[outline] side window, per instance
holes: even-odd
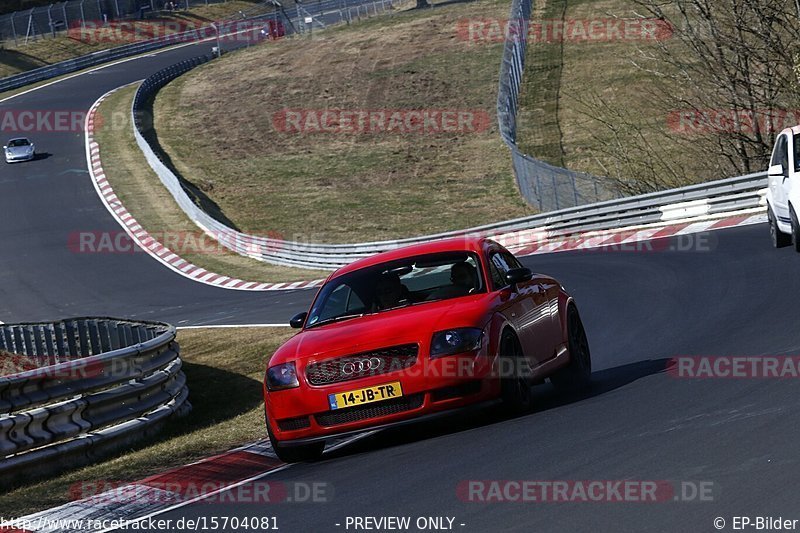
[[[521,268],[522,264],[517,260],[515,256],[509,252],[501,252],[501,253],[507,265],[511,268]]]
[[[796,134],[793,136],[794,154],[794,171],[800,171],[800,134]]]
[[[784,168],[784,172],[788,171],[788,152],[787,139],[786,135],[781,135],[776,143],[775,149],[771,161],[771,165],[776,165],[781,164]]]
[[[489,265],[490,275],[492,279],[492,283],[494,290],[497,290],[508,285],[505,279],[505,273],[511,268],[508,264],[506,259],[501,252],[490,252],[489,259]]]

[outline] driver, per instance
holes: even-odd
[[[477,277],[477,273],[474,267],[468,263],[464,262],[460,262],[452,265],[451,269],[450,280],[454,287],[455,287],[464,294],[470,294],[476,287]]]
[[[374,311],[395,307],[405,300],[405,289],[398,275],[393,272],[388,272],[381,275],[375,289],[376,298],[373,307]]]

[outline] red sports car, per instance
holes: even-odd
[[[531,404],[530,386],[547,378],[558,388],[574,390],[588,385],[592,363],[585,332],[574,300],[557,281],[524,268],[511,253],[491,239],[459,238],[402,248],[359,260],[332,273],[318,292],[308,312],[299,313],[290,324],[303,330],[280,347],[269,361],[264,384],[264,394],[268,435],[279,458],[290,463],[320,457],[326,438],[428,418],[468,406],[501,402],[511,411],[525,411]]]

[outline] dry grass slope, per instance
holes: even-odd
[[[313,39],[289,39],[234,53],[176,80],[159,94],[155,104],[156,131],[179,172],[207,193],[244,232],[278,233],[289,239],[329,242],[349,242],[399,237],[456,229],[531,213],[516,191],[508,152],[498,137],[494,113],[501,44],[469,44],[456,33],[459,19],[506,17],[510,4],[505,0],[482,0],[419,11],[411,10],[315,34]],[[489,115],[491,126],[477,133],[401,134],[296,134],[277,131],[272,116],[287,108],[360,110],[453,109],[479,110]]]
[[[170,248],[169,240],[180,243],[179,247],[172,246],[172,251],[184,259],[209,271],[250,281],[280,282],[326,278],[328,272],[279,266],[262,262],[235,254],[222,247],[203,243],[216,242],[209,239],[201,239],[202,231],[185,214],[151,169],[136,142],[128,119],[135,88],[131,86],[116,92],[103,102],[97,110],[102,123],[109,126],[99,128],[96,134],[96,141],[100,144],[105,174],[114,191],[135,219],[154,237]]]

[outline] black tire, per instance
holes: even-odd
[[[777,225],[777,220],[770,206],[768,209],[768,216],[769,228],[772,241],[773,247],[778,248],[782,248],[792,244],[792,236],[781,232]]]
[[[796,252],[800,253],[800,224],[798,221],[797,215],[792,207],[790,207],[791,226],[792,230],[791,238],[791,242]]]
[[[532,403],[531,383],[525,369],[530,369],[524,357],[519,341],[513,332],[508,331],[503,334],[500,345],[500,370],[502,405],[503,410],[509,414],[521,414],[530,410]]]
[[[576,306],[571,304],[567,310],[567,326],[569,361],[568,365],[560,369],[550,377],[551,383],[560,390],[571,393],[583,390],[589,386],[591,377],[591,357],[587,337]]]
[[[285,446],[281,445],[272,432],[267,422],[267,431],[273,450],[279,459],[286,463],[311,462],[319,459],[322,455],[325,445],[324,441],[295,446]]]

